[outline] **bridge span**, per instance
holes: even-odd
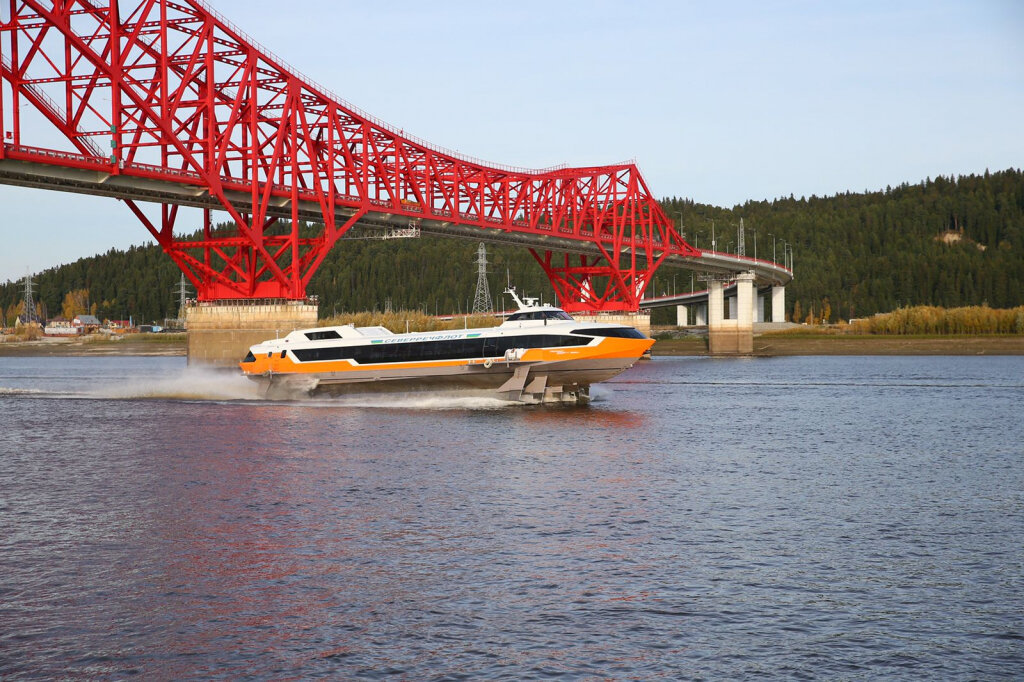
[[[270,300],[289,302],[262,325],[309,322],[306,287],[326,254],[340,239],[367,229],[414,225],[421,233],[521,245],[529,249],[549,279],[562,307],[575,314],[636,313],[655,273],[662,265],[693,269],[716,281],[750,278],[759,285],[784,286],[792,272],[774,263],[696,249],[684,240],[655,199],[635,164],[530,170],[479,161],[409,136],[364,112],[292,69],[200,0],[9,0],[0,7],[0,183],[111,197],[123,202],[195,286],[198,298],[210,309],[225,300],[251,302],[246,315],[227,315],[236,325]],[[203,225],[184,225],[178,220],[179,206],[201,209]],[[211,212],[225,211],[235,226],[227,235],[213,229]],[[315,234],[300,233],[301,222],[315,226]],[[48,126],[50,133],[39,140],[29,139]]]
[[[738,273],[729,274],[723,270],[749,260],[734,255],[705,252],[705,258],[719,261],[723,269],[717,276],[706,274],[708,289],[658,297],[645,298],[641,303],[644,308],[675,306],[677,311],[677,325],[681,327],[690,326],[693,312],[692,325],[708,326],[709,351],[713,354],[748,354],[753,352],[753,332],[755,324],[766,322],[785,323],[785,283],[788,279],[771,279],[772,273],[751,269]],[[770,320],[765,313],[770,305]],[[764,267],[776,264],[767,261]]]

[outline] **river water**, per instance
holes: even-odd
[[[745,678],[905,679],[1021,679],[1024,663],[1024,357],[796,357],[765,359],[655,358],[596,388],[589,407],[522,407],[489,400],[400,396],[273,402],[261,400],[240,376],[187,370],[181,358],[47,358],[0,358],[0,678],[441,679],[702,679]]]

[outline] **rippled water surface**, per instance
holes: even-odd
[[[265,402],[238,376],[188,371],[180,358],[0,358],[0,678],[229,678],[629,678],[1020,679],[1024,665],[1024,357],[806,357],[746,360],[656,358],[597,388],[589,408],[509,406],[496,400],[410,396]]]

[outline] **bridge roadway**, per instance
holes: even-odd
[[[168,181],[166,175],[176,173],[165,168],[143,164],[129,164],[112,169],[108,160],[80,154],[4,144],[0,158],[0,183],[35,188],[216,210],[224,210],[220,200],[210,194],[197,173],[179,170],[181,181]],[[389,212],[390,207],[383,202],[344,235],[355,239],[370,230],[408,227],[414,222],[422,234],[462,238],[577,254],[601,255],[596,244],[567,237],[508,231],[499,226],[483,227]],[[774,262],[718,252],[702,251],[700,258],[670,254],[663,265],[701,272],[728,280],[742,272],[753,273],[757,287],[783,286],[791,280],[792,272]],[[224,177],[223,184],[227,197],[241,213],[252,209],[252,189]],[[282,186],[270,200],[267,214],[285,219],[292,218],[291,189]],[[310,222],[322,222],[322,205],[312,198],[298,200],[298,217]],[[336,219],[340,225],[357,210],[348,206],[336,208]],[[359,197],[339,197],[339,202],[359,203]]]

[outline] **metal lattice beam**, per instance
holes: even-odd
[[[0,84],[6,87],[7,111],[0,96],[0,127],[9,133],[0,148],[0,159],[104,175],[119,191],[95,187],[97,192],[121,197],[193,283],[199,298],[302,298],[313,273],[340,237],[365,217],[426,221],[522,234],[538,246],[550,238],[578,243],[592,256],[556,264],[550,251],[536,254],[566,308],[636,310],[648,281],[666,256],[700,257],[674,230],[633,164],[531,171],[480,162],[403,135],[301,76],[198,0],[106,0],[4,0],[0,26]],[[201,240],[182,241],[173,233],[178,203],[228,211],[236,227],[230,234],[213,234],[208,224]],[[31,147],[23,139],[23,104],[52,124],[71,143],[72,153]],[[153,221],[134,202],[149,188],[164,204],[159,220]],[[300,230],[312,211],[322,228]],[[187,189],[188,198],[176,199],[168,186]]]

